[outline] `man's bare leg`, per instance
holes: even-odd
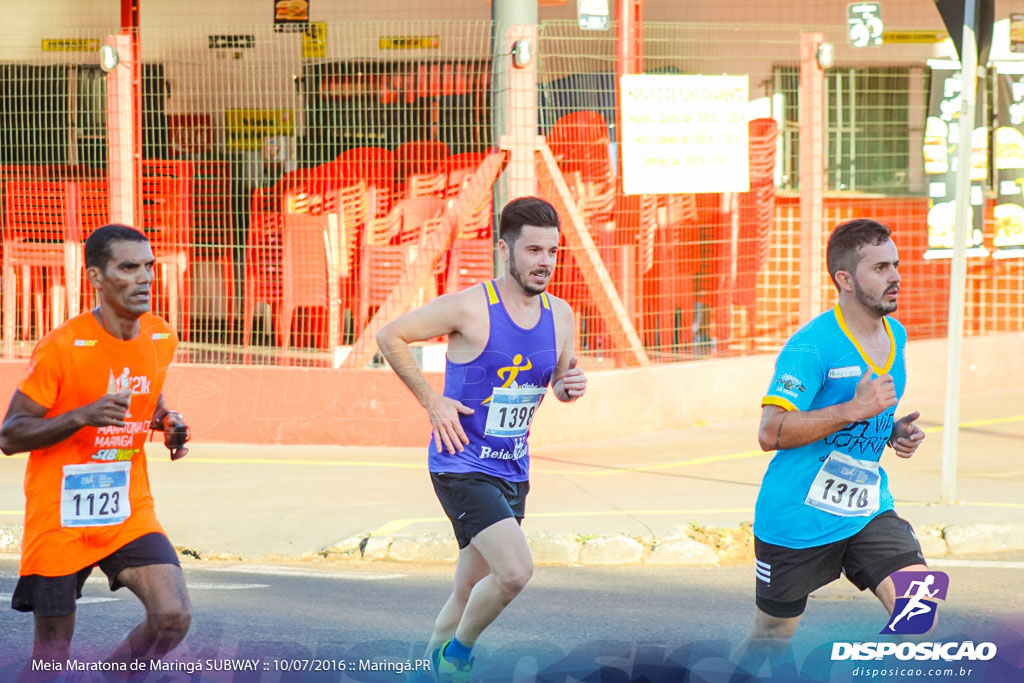
[[[773,674],[781,673],[781,667],[795,667],[795,663],[788,657],[790,640],[796,631],[802,616],[783,618],[768,615],[759,608],[755,608],[755,620],[750,632],[737,651],[733,659],[741,671],[756,676],[767,660],[770,664]]]
[[[62,616],[43,616],[35,613],[35,627],[32,654],[32,660],[57,661],[63,664],[70,658],[70,646],[74,632],[76,614]]]
[[[111,662],[129,662],[141,659],[161,658],[174,649],[185,637],[191,621],[191,608],[181,568],[170,564],[152,565],[126,568],[116,577],[141,600],[146,610],[146,616],[126,637],[106,659]]]
[[[473,645],[487,626],[491,624],[508,604],[520,593],[532,576],[533,572],[532,556],[524,535],[518,523],[512,518],[506,518],[484,529],[473,538],[470,546],[476,550],[489,568],[491,572],[475,583],[455,632],[455,637],[468,648]]]
[[[455,573],[455,584],[454,589],[435,621],[433,632],[426,651],[427,655],[454,635],[463,615],[472,590],[477,583],[489,574],[490,570],[482,555],[472,544],[460,550]]]

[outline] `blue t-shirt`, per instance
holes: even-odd
[[[885,470],[878,466],[879,484],[878,511],[868,516],[841,516],[806,504],[810,489],[827,456],[836,451],[859,460],[878,462],[891,435],[896,410],[894,406],[875,417],[848,425],[823,439],[799,448],[779,450],[771,461],[763,479],[755,510],[754,533],[762,541],[790,548],[807,548],[839,541],[855,535],[876,515],[894,507]],[[872,377],[886,373],[893,377],[897,398],[902,398],[906,382],[904,350],[907,336],[903,326],[893,318],[882,318],[890,340],[890,354],[883,368],[874,364],[846,327],[840,308],[836,306],[807,323],[788,340],[776,362],[775,373],[761,405],[777,405],[789,410],[810,411],[846,402],[854,397],[857,384],[870,366],[873,370]]]
[[[544,396],[558,360],[553,311],[547,294],[540,294],[541,316],[531,329],[522,328],[513,321],[506,310],[494,281],[487,281],[481,285],[486,292],[490,329],[486,346],[477,358],[467,363],[455,363],[447,359],[444,396],[453,398],[476,411],[471,415],[459,415],[460,423],[470,441],[463,451],[450,455],[444,448],[438,453],[432,439],[429,447],[428,470],[437,473],[457,473],[480,472],[514,482],[529,480],[529,451],[527,439],[534,414]]]

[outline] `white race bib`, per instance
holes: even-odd
[[[804,503],[834,515],[846,517],[857,516],[869,516],[879,509],[880,483],[879,466],[877,462],[857,459],[834,450],[825,460],[812,483]]]
[[[131,514],[129,494],[131,461],[104,464],[67,465],[63,467],[63,476],[61,490],[61,527],[83,527],[116,525],[126,520]]]
[[[538,406],[546,392],[546,387],[524,387],[520,388],[494,388],[488,407],[488,414],[484,432],[485,436],[508,437],[519,437],[527,434]]]

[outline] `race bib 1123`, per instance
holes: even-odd
[[[131,461],[105,464],[64,465],[61,493],[61,526],[68,527],[112,526],[124,522],[131,514],[129,495]]]

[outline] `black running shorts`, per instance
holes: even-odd
[[[94,566],[98,566],[107,577],[112,592],[124,586],[116,579],[122,570],[131,567],[165,564],[180,566],[176,552],[165,534],[155,532],[146,534],[127,544],[98,562],[66,576],[48,577],[38,575],[20,576],[12,597],[12,609],[24,612],[34,612],[41,616],[65,616],[75,613],[75,601],[82,596],[82,589]]]
[[[525,500],[529,490],[529,482],[512,482],[482,473],[431,473],[431,478],[437,496],[453,527],[460,549],[467,547],[476,534],[497,522],[507,518],[515,518],[520,524],[525,514]]]
[[[918,540],[910,524],[890,510],[878,515],[854,536],[829,544],[801,549],[793,549],[764,542],[755,537],[756,605],[770,616],[781,618],[797,617],[803,613],[809,594],[844,574],[859,590],[874,589],[889,575],[906,567],[925,562]]]

